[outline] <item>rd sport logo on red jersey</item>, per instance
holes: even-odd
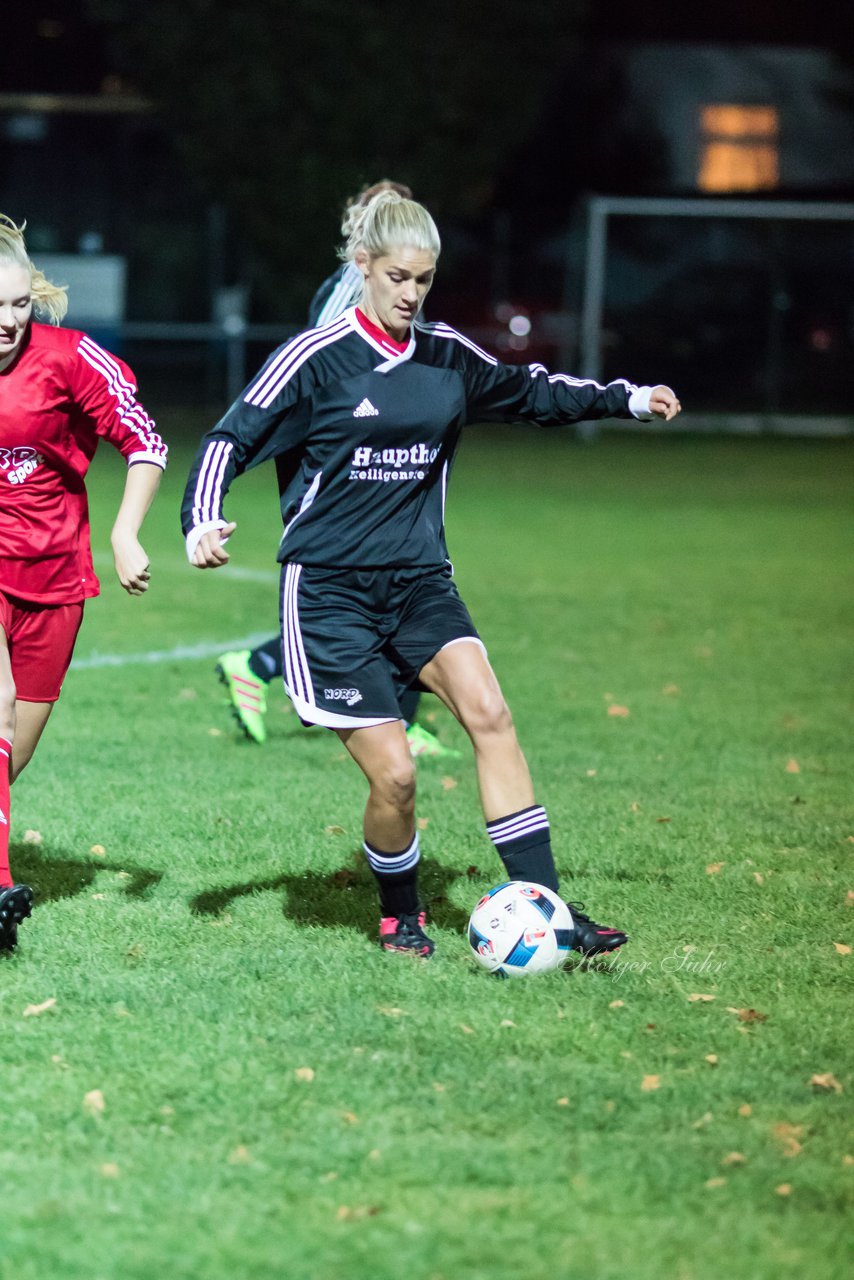
[[[45,458],[31,447],[15,447],[11,449],[0,447],[0,471],[5,472],[9,484],[21,484],[32,475]]]

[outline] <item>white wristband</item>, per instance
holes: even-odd
[[[188,560],[192,563],[194,554],[201,539],[204,535],[214,529],[220,529],[225,528],[228,522],[221,520],[217,520],[200,524],[193,527],[186,536],[186,548]],[[223,545],[228,539],[226,538],[221,541]]]

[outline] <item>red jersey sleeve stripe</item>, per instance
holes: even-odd
[[[167,451],[166,445],[155,429],[155,424],[135,397],[136,388],[126,377],[117,361],[107,352],[85,335],[78,346],[78,352],[88,365],[104,378],[109,393],[115,402],[115,412],[125,429],[135,435],[139,441],[141,450],[133,455],[134,460],[140,460],[140,452],[148,460],[165,467]]]

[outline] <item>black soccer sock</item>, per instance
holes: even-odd
[[[378,883],[382,917],[398,917],[404,914],[416,914],[419,909],[417,878],[417,868],[420,857],[419,839],[417,831],[408,847],[399,853],[390,853],[379,850],[365,840],[363,847],[366,857]]]
[[[558,892],[558,878],[551,849],[549,824],[545,809],[540,806],[533,806],[487,823],[487,833],[494,844],[511,880],[525,880],[541,885]]]
[[[281,677],[283,673],[281,638],[276,637],[251,651],[248,661],[249,668],[258,678],[268,683],[276,677]]]
[[[408,727],[414,723],[420,698],[420,692],[417,690],[407,689],[400,697],[398,701],[402,718]]]

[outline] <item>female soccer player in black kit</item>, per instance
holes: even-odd
[[[305,332],[273,353],[253,382],[202,442],[185,491],[182,517],[189,561],[199,568],[218,568],[230,558],[223,544],[237,527],[224,518],[221,505],[234,476],[270,458],[276,461],[284,527],[278,557],[282,565],[281,610],[286,689],[303,721],[333,728],[367,778],[369,791],[364,818],[364,851],[378,883],[381,907],[380,942],[384,948],[429,957],[434,950],[418,895],[419,838],[415,826],[415,772],[397,702],[399,684],[416,685],[439,695],[472,739],[485,825],[509,876],[559,889],[545,809],[538,805],[510,713],[474,625],[453,583],[444,536],[444,504],[450,466],[465,423],[527,420],[545,425],[604,417],[673,418],[682,407],[670,388],[617,381],[604,385],[532,366],[504,366],[445,323],[419,324],[416,318],[434,278],[441,243],[434,222],[422,205],[387,192],[372,199],[354,222],[344,253],[364,277],[361,302],[328,325]],[[615,949],[627,940],[624,932],[597,924],[575,906],[573,947],[588,956]]]
[[[251,650],[236,650],[223,653],[219,658],[215,669],[220,682],[225,686],[232,713],[245,737],[262,745],[266,740],[267,688],[270,682],[283,676],[282,639],[277,635]],[[333,320],[360,300],[362,289],[362,275],[354,262],[344,261],[318,288],[309,306],[308,328],[320,327]],[[436,736],[415,720],[421,695],[417,690],[408,690],[399,697],[401,715],[405,722],[410,752],[413,757],[439,759],[458,758],[461,753],[442,744]],[[391,190],[410,200],[412,192],[407,186],[386,179],[365,188],[347,203],[342,223],[342,235],[347,239],[354,221],[362,207],[380,192]]]

